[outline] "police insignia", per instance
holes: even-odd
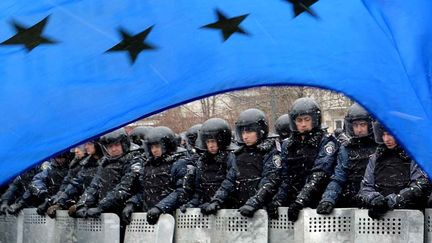
[[[281,168],[281,157],[278,155],[274,155],[273,158],[273,164],[274,164],[276,168]]]
[[[333,144],[327,144],[324,148],[325,151],[327,155],[331,155],[335,152],[335,148]]]

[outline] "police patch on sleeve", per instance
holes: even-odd
[[[273,157],[273,161],[272,159],[274,165],[275,165],[276,168],[281,168],[282,165],[280,164],[282,164],[280,155],[274,155]]]
[[[332,155],[335,151],[336,149],[334,144],[332,143],[327,143],[329,144],[325,145],[324,150],[327,155]]]

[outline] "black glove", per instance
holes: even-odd
[[[0,215],[5,214],[9,211],[10,208],[7,201],[3,201],[0,207]]]
[[[97,207],[93,207],[95,208],[89,208],[87,211],[87,217],[92,218],[99,218],[102,212],[101,208]]]
[[[273,201],[265,208],[267,209],[268,217],[271,219],[278,219],[279,217],[278,208],[282,205],[277,201]]]
[[[80,218],[86,218],[87,216],[87,207],[82,207],[78,209],[77,209],[75,213],[75,217]]]
[[[203,215],[207,215],[205,213],[205,211],[207,207],[210,203],[206,202],[208,203],[204,203],[200,205],[199,206],[200,210]]]
[[[35,196],[40,199],[45,199],[48,193],[46,190],[41,190],[33,186],[31,186],[30,189],[31,194],[34,196]]]
[[[152,225],[156,224],[160,215],[162,214],[162,212],[159,208],[155,207],[152,207],[147,213],[147,222]]]
[[[61,207],[61,206],[57,204],[51,206],[47,209],[46,214],[51,218],[55,218],[56,214],[56,211],[62,208]]]
[[[329,214],[333,211],[334,207],[334,204],[330,202],[324,201],[322,202],[320,202],[316,210],[317,213],[320,214]]]
[[[210,203],[207,203],[206,207],[204,208],[201,207],[201,212],[205,215],[216,214],[217,212],[220,208],[220,203],[218,201],[214,201]]]
[[[253,216],[257,209],[249,205],[246,204],[244,205],[237,210],[241,213],[240,214],[246,217],[250,217],[249,218],[253,217]]]
[[[129,225],[132,219],[132,215],[135,210],[134,209],[134,205],[130,203],[127,203],[125,207],[122,212],[122,220],[124,224]]]
[[[368,215],[373,219],[380,219],[389,209],[389,205],[388,207],[387,201],[385,197],[381,195],[379,195],[372,200],[370,204],[370,208],[368,211]]]
[[[303,208],[303,205],[297,202],[291,203],[288,209],[288,220],[294,222],[297,220],[301,209]]]
[[[38,206],[36,210],[37,213],[42,216],[45,216],[45,214],[47,210],[50,205],[49,200],[45,200],[45,202]]]
[[[180,206],[179,209],[181,212],[182,213],[186,213],[188,207],[187,204],[184,204]]]

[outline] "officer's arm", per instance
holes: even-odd
[[[306,183],[298,195],[295,201],[299,204],[303,206],[308,206],[313,198],[321,196],[322,191],[325,187],[334,170],[334,166],[336,162],[337,158],[338,150],[336,141],[330,137],[328,141],[321,146],[317,159],[315,161],[314,166],[312,169],[312,173],[309,177]]]
[[[89,186],[87,187],[77,203],[77,208],[82,207],[92,207],[96,206],[98,198],[98,191],[100,190],[100,186],[103,184],[102,180],[100,176],[101,174],[102,166],[99,166],[97,172],[91,182]]]
[[[122,177],[119,184],[118,184],[109,192],[107,194],[99,203],[99,207],[104,211],[117,207],[122,207],[128,198],[130,198],[133,194],[137,193],[136,189],[137,190],[139,182],[139,178],[142,173],[143,175],[143,161],[139,159],[135,159],[134,161],[130,162],[129,168],[128,168],[126,173]]]
[[[361,188],[358,194],[359,198],[361,199],[363,203],[369,205],[370,203],[373,199],[381,194],[375,190],[375,182],[374,173],[376,161],[376,157],[373,154],[369,160],[369,161],[365,171],[365,174],[361,183]]]
[[[288,198],[288,193],[290,185],[289,174],[290,173],[289,168],[287,157],[288,155],[287,146],[288,140],[283,143],[282,147],[281,156],[281,161],[282,167],[280,173],[280,177],[281,183],[273,199],[273,204],[282,206],[287,204]]]
[[[412,160],[410,168],[410,182],[409,186],[401,190],[396,196],[390,199],[394,199],[389,202],[391,208],[412,208],[418,206],[420,206],[423,198],[424,197],[430,194],[431,184],[427,176],[416,163]]]
[[[23,189],[24,189],[21,176],[17,176],[10,184],[8,188],[5,193],[1,196],[1,201],[4,202],[8,202],[10,203],[14,201],[18,195],[19,194],[23,193]]]
[[[81,168],[81,169],[74,178],[71,179],[69,184],[67,185],[63,191],[58,192],[54,201],[54,204],[58,204],[62,206],[65,206],[67,201],[74,198],[83,193],[85,189],[84,186],[84,181],[86,176],[85,173],[85,168]]]
[[[202,181],[201,182],[202,174],[202,170],[198,168],[202,168],[201,163],[201,161],[197,161],[196,164],[195,173],[193,183],[193,192],[190,201],[186,203],[185,207],[192,208],[197,207],[202,204],[202,189],[201,185]]]
[[[331,178],[331,182],[328,185],[322,197],[321,202],[329,202],[335,205],[345,185],[349,174],[349,170],[348,163],[349,163],[347,149],[343,146],[339,148],[337,159],[337,164],[334,173]]]
[[[32,180],[29,187],[29,190],[32,195],[38,197],[38,198],[44,194],[46,194],[48,190],[47,189],[47,181],[49,178],[49,172],[51,171],[51,167],[47,167],[47,168],[35,175]]]
[[[171,169],[171,173],[172,179],[175,184],[175,190],[167,196],[157,203],[155,207],[159,208],[163,213],[169,213],[173,211],[190,200],[190,198],[192,195],[190,189],[187,187],[191,186],[184,182],[188,174],[194,174],[195,168],[193,165],[187,163],[183,158],[174,163]]]
[[[227,158],[227,172],[226,176],[221,185],[216,192],[212,199],[212,201],[217,201],[222,205],[224,204],[230,194],[231,194],[235,191],[236,185],[236,180],[238,172],[235,155],[233,153],[229,153],[228,157]]]
[[[264,167],[261,181],[260,181],[258,190],[256,194],[248,200],[245,204],[253,207],[256,209],[260,208],[275,195],[277,191],[280,184],[281,178],[280,174],[281,172],[281,168],[282,164],[280,154],[275,148],[267,157],[263,163]]]

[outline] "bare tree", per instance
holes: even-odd
[[[271,129],[275,121],[278,117],[289,112],[290,107],[295,100],[301,97],[311,97],[315,98],[322,108],[323,112],[330,110],[341,109],[340,115],[346,111],[342,110],[352,104],[352,101],[339,93],[321,89],[306,87],[295,87],[282,86],[278,87],[263,87],[243,90],[207,97],[198,101],[183,105],[166,111],[146,119],[156,120],[158,125],[165,125],[171,127],[174,131],[179,132],[183,131],[195,124],[203,122],[212,117],[219,117],[225,119],[233,126],[241,111],[251,108],[256,108],[264,111],[267,115]]]

